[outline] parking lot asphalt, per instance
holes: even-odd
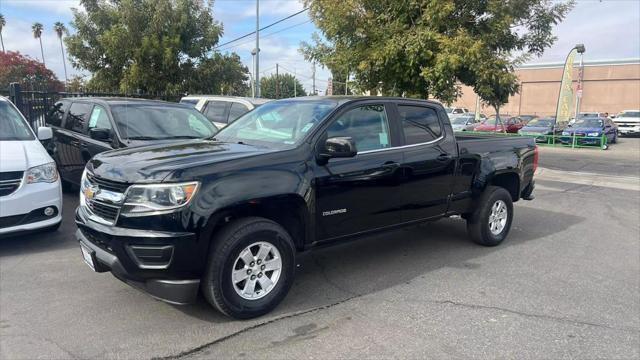
[[[218,314],[201,299],[196,305],[174,306],[156,300],[124,284],[109,274],[95,274],[84,264],[73,236],[75,229],[72,214],[77,202],[76,194],[65,194],[64,224],[56,233],[24,235],[0,240],[0,359],[136,358],[391,358],[640,358],[640,138],[625,138],[608,150],[542,148],[535,201],[516,203],[514,225],[505,244],[492,248],[476,246],[467,239],[463,220],[454,218],[392,232],[306,253],[299,257],[296,282],[283,303],[270,315],[247,321],[236,321]]]

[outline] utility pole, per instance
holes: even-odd
[[[316,70],[315,67],[315,62],[313,62],[312,75],[312,88],[314,97],[316,94],[317,96],[316,92],[315,75]]]
[[[349,77],[349,73],[348,71],[345,79],[345,95],[348,95],[348,83]]]
[[[294,97],[297,97],[297,83],[296,70],[294,67]]]
[[[259,54],[260,50],[259,43],[259,32],[260,28],[259,23],[259,0],[256,0],[256,47],[255,45],[256,50],[255,73],[255,88],[256,86],[255,95],[257,98],[261,98],[260,85],[259,62]]]
[[[256,96],[256,88],[255,75],[253,75],[250,71],[250,76],[251,76],[250,80],[251,84],[252,97],[255,98]],[[253,49],[251,53],[252,57],[252,71],[255,71],[255,57],[257,52],[256,49]]]
[[[280,92],[279,75],[279,66],[277,62],[276,65],[276,90],[276,99],[279,99],[280,97]]]

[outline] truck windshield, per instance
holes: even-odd
[[[28,125],[15,108],[5,101],[0,101],[0,141],[19,141],[34,140],[35,138]]]
[[[170,106],[151,104],[128,104],[126,105],[112,105],[112,113],[122,137],[131,140],[152,140],[175,139],[194,139],[211,137],[217,132],[217,128],[197,110],[178,106]]]
[[[214,137],[218,140],[229,142],[238,142],[262,146],[278,150],[292,147],[320,123],[337,106],[337,102],[333,100],[286,100],[267,103],[240,117],[236,121],[224,128]]]

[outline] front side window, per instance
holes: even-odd
[[[99,129],[112,129],[112,127],[107,114],[106,110],[101,106],[96,105],[93,109],[91,116],[89,120],[89,124],[88,126],[89,130],[96,128]]]
[[[218,140],[228,142],[240,142],[278,150],[290,148],[301,141],[310,131],[320,124],[332,110],[336,108],[337,102],[333,100],[317,100],[293,101],[282,100],[267,103],[245,114],[224,128],[214,137]]]
[[[65,103],[61,101],[56,103],[49,111],[45,119],[47,124],[51,126],[61,127],[64,114],[67,107]]]
[[[29,126],[15,108],[5,101],[0,101],[0,141],[17,141],[34,140],[35,138],[29,127]]]
[[[126,139],[135,140],[191,139],[205,138],[213,136],[217,132],[217,128],[198,111],[189,107],[149,104],[129,104],[125,105],[111,105],[112,114],[121,136]]]
[[[69,112],[68,117],[65,123],[65,128],[77,132],[83,132],[85,123],[89,119],[89,115],[92,109],[93,105],[89,104],[81,103],[73,103],[70,108]]]
[[[349,110],[341,115],[331,124],[327,130],[327,138],[336,137],[351,137],[355,142],[358,152],[381,149],[390,147],[389,125],[384,105],[365,105]]]
[[[398,107],[401,122],[404,133],[406,144],[416,144],[423,143],[435,140],[441,136],[441,126],[436,111],[431,108],[418,106],[400,105]]]
[[[222,123],[227,123],[227,121],[224,115],[225,115],[226,108],[228,104],[227,102],[219,101],[208,101],[206,107],[204,114],[210,121]]]

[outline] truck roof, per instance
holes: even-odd
[[[144,99],[137,98],[117,97],[67,97],[60,100],[71,101],[78,101],[99,103],[111,105],[134,105],[132,104],[141,105],[160,105],[158,104],[166,105],[179,106],[183,107],[184,105],[177,103],[158,100]]]
[[[420,99],[411,98],[395,97],[373,96],[364,96],[342,95],[333,95],[331,96],[310,96],[290,98],[285,99],[275,100],[273,101],[311,101],[332,100],[337,102],[341,105],[346,103],[364,100],[378,100],[389,101],[387,100],[404,101],[423,102],[436,105],[442,105],[439,101]]]

